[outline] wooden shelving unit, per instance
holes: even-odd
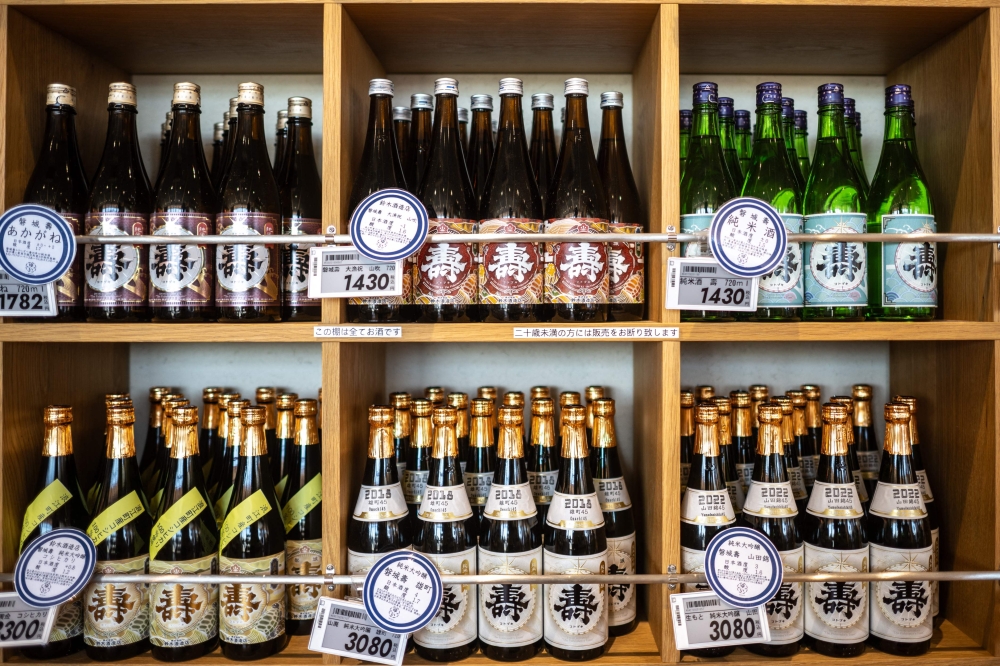
[[[18,204],[41,142],[45,83],[61,80],[79,88],[78,124],[86,163],[95,164],[104,139],[106,83],[145,74],[248,75],[322,73],[324,213],[327,224],[346,231],[346,203],[364,139],[370,77],[405,74],[610,73],[631,76],[632,163],[652,231],[664,232],[679,216],[678,110],[689,97],[679,86],[680,75],[830,75],[876,75],[913,84],[916,98],[920,156],[936,200],[939,231],[992,232],[1000,223],[1000,9],[985,0],[691,0],[676,4],[599,1],[462,2],[192,2],[72,0],[16,0],[0,6],[0,186],[4,205]],[[684,342],[889,343],[892,391],[919,397],[925,461],[943,516],[942,568],[994,569],[1000,566],[998,479],[1000,312],[996,275],[997,249],[987,244],[949,246],[942,264],[941,320],[921,323],[685,324],[664,306],[665,245],[651,246],[647,253],[649,320],[643,325],[679,327],[680,341],[627,340],[633,363],[633,498],[638,509],[642,571],[656,574],[679,562],[679,395]],[[0,328],[0,568],[13,570],[21,521],[34,478],[44,404],[73,404],[81,475],[92,474],[100,441],[103,393],[128,390],[132,343],[315,343],[322,352],[326,554],[340,572],[346,565],[346,526],[363,470],[367,406],[387,398],[387,358],[396,343],[513,343],[513,325],[402,325],[402,338],[373,341],[315,339],[312,324],[238,325],[157,325],[31,324],[7,321]],[[943,611],[947,619],[921,663],[1000,664],[999,587],[984,583],[946,584]],[[618,664],[676,663],[665,586],[648,586],[640,597],[642,622],[634,634],[616,639],[602,662]],[[298,636],[273,663],[320,663]],[[907,661],[870,650],[851,664],[901,664]],[[343,303],[324,302],[323,324],[345,323]],[[833,662],[804,648],[790,663]],[[725,662],[755,664],[765,661],[740,649]],[[201,663],[225,662],[216,652]],[[130,663],[153,664],[148,653]],[[553,663],[544,653],[531,663]],[[87,662],[81,653],[66,663]]]

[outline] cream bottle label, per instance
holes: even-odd
[[[623,477],[602,479],[598,478],[594,479],[596,493],[603,511],[616,511],[630,508],[632,505],[628,491]]]
[[[478,594],[477,585],[444,585],[441,606],[432,620],[422,629],[416,632],[413,637],[418,645],[431,648],[446,648],[463,646],[475,640],[477,636],[477,602]],[[441,574],[471,574],[477,570],[476,555],[476,547],[458,553],[438,554],[425,554],[435,565]]]
[[[602,646],[608,641],[608,610],[606,586],[601,584],[569,585],[547,583],[544,587],[545,606],[544,623],[544,637],[548,644],[568,650],[584,650]],[[576,556],[559,555],[545,549],[543,560],[545,574],[603,574],[607,572],[606,551],[594,555]]]
[[[492,484],[490,489],[484,512],[484,517],[494,520],[518,520],[528,518],[538,514],[533,500],[531,488],[526,483],[515,486]]]
[[[314,540],[287,540],[285,552],[286,571],[288,575],[321,575],[323,558],[322,539]],[[298,620],[310,620],[314,618],[322,586],[313,584],[290,584],[286,586],[287,600],[287,619]]]
[[[812,637],[829,642],[854,643],[865,641],[869,635],[868,606],[868,584],[863,582],[806,583],[806,600],[805,633]],[[806,543],[805,548],[806,573],[863,573],[868,571],[868,547],[856,550],[835,550],[823,548]]]
[[[635,585],[623,582],[607,585],[608,611],[608,626],[617,626],[630,623],[636,617],[636,598]],[[625,577],[636,574],[636,535],[633,533],[624,537],[607,539],[608,545],[607,555],[608,573]]]
[[[808,495],[801,467],[789,467],[787,470],[789,479],[793,492],[793,496],[796,501],[808,498]]]
[[[102,647],[111,647],[128,645],[148,638],[150,621],[148,600],[149,588],[147,584],[134,583],[118,584],[106,584],[89,583],[84,591],[84,640],[87,645]],[[145,574],[148,568],[148,555],[142,555],[132,559],[96,562],[95,574]]]
[[[880,481],[876,487],[870,507],[870,513],[880,517],[894,519],[918,519],[927,516],[926,508],[918,484],[895,484],[885,483]]]
[[[551,502],[555,489],[557,485],[559,472],[555,471],[539,472],[528,472],[528,479],[534,498],[536,504],[547,504]]]
[[[736,518],[728,490],[700,490],[688,487],[684,495],[681,508],[681,521],[689,524],[718,526],[731,524],[735,522]]]
[[[903,642],[921,642],[931,638],[933,631],[933,591],[929,581],[878,581],[873,583],[870,598],[870,632],[878,637]],[[869,545],[871,572],[892,571],[923,572],[930,570],[933,553],[933,546],[919,549],[904,549],[888,548],[874,543]]]
[[[576,529],[594,529],[605,524],[603,513],[596,493],[585,495],[568,495],[555,491],[546,520],[548,524],[554,527],[571,530]]]
[[[220,594],[220,640],[235,644],[258,644],[274,639],[285,634],[285,585],[281,584],[223,584]],[[260,574],[283,575],[285,571],[285,551],[259,558],[243,559],[220,557],[220,572],[224,575],[250,575]]]
[[[407,504],[421,504],[426,490],[429,475],[429,471],[425,470],[421,471],[417,470],[404,470],[402,478],[402,484],[405,500]]]
[[[800,640],[804,632],[803,590],[801,583],[784,582],[773,598],[765,604],[771,635],[770,644],[787,644]],[[779,551],[785,573],[798,573],[803,571],[804,548],[801,547],[787,551]]]
[[[365,522],[380,522],[400,519],[409,514],[401,484],[397,483],[389,486],[362,486],[353,513],[354,519]]]
[[[152,586],[150,601],[151,610],[150,641],[152,645],[162,647],[181,647],[199,644],[210,640],[218,634],[218,586],[214,584],[167,584],[159,583]],[[174,561],[150,560],[149,570],[150,574],[218,574],[218,557],[214,553],[208,557],[185,561]]]
[[[798,511],[794,500],[791,486],[789,482],[775,483],[769,483],[753,481],[750,486],[744,506],[744,514],[762,517],[787,517],[797,515]]]
[[[465,484],[446,487],[427,486],[417,514],[419,519],[431,522],[452,522],[466,519],[472,516],[472,510],[467,494]]]
[[[490,487],[494,476],[493,472],[467,473],[463,471],[463,477],[469,501],[471,505],[480,506],[484,506],[487,502]]]
[[[499,647],[518,647],[534,644],[542,638],[543,632],[542,586],[538,584],[508,584],[479,585],[478,626],[479,638],[482,642]],[[480,546],[478,553],[480,574],[497,575],[535,575],[540,573],[542,565],[542,547],[519,553],[499,553],[485,550]]]
[[[856,487],[852,484],[830,484],[818,481],[813,486],[806,512],[819,517],[839,519],[864,518],[864,515],[860,499],[858,497]]]

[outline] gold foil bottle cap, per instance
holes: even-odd
[[[502,406],[499,410],[498,420],[500,425],[505,426],[523,425],[523,414],[522,409],[515,406]]]
[[[432,422],[434,426],[445,426],[454,425],[457,420],[457,415],[455,409],[448,407],[438,407],[433,410]]]
[[[860,400],[864,401],[872,399],[873,392],[871,386],[866,384],[857,384],[852,387],[852,397],[856,400]]]
[[[259,404],[267,404],[275,401],[277,393],[277,389],[273,387],[260,387],[256,389],[256,402]]]
[[[842,404],[827,403],[822,406],[822,418],[824,423],[836,424],[847,423],[850,415],[846,406]]]
[[[507,406],[518,407],[524,409],[525,401],[523,392],[518,391],[506,392],[503,401],[503,405]]]
[[[595,416],[608,417],[613,417],[615,413],[615,400],[608,398],[601,398],[593,400],[593,413]]]
[[[50,405],[45,408],[43,414],[43,421],[45,425],[63,425],[73,423],[73,418],[72,407],[64,405]]]
[[[432,402],[426,399],[413,399],[412,404],[411,411],[414,416],[421,417],[431,416],[434,406]]]
[[[149,399],[151,403],[156,402],[160,402],[164,397],[172,392],[172,389],[168,387],[151,387],[149,390]]]
[[[749,407],[751,403],[750,396],[748,392],[740,390],[730,392],[730,404],[734,407]]]
[[[719,456],[719,430],[720,416],[718,407],[712,400],[698,404],[694,409],[695,420],[696,424],[694,453],[714,457]]]
[[[771,405],[766,403],[759,406],[758,411],[758,418],[761,423],[776,424],[780,424],[783,418],[783,414],[781,405],[772,403]]]
[[[227,413],[230,418],[240,418],[244,409],[250,406],[249,400],[233,400],[228,403],[227,408]]]
[[[107,415],[107,425],[129,425],[133,424],[135,420],[133,408],[128,406],[117,406],[109,409]]]
[[[219,387],[205,387],[202,392],[202,397],[203,403],[216,404],[223,393],[223,389]]]
[[[395,392],[390,394],[390,403],[394,409],[410,409],[412,402],[412,398],[410,394],[406,392]]]
[[[851,396],[832,396],[829,401],[834,404],[840,404],[845,405],[848,409],[849,413],[853,413],[853,405],[854,401]]]
[[[369,407],[369,414],[368,418],[370,425],[388,427],[392,425],[394,416],[392,407],[381,405],[374,405]]]
[[[550,388],[546,386],[535,386],[531,388],[531,393],[530,393],[532,401],[542,398],[550,398],[551,396]]]
[[[491,400],[484,398],[476,398],[471,401],[471,412],[472,416],[487,417],[493,415],[493,403]]]
[[[585,408],[579,405],[570,405],[565,407],[562,413],[564,423],[568,426],[583,424],[585,420],[586,414]]]
[[[532,415],[537,416],[541,416],[552,415],[554,412],[554,402],[551,398],[545,397],[547,398],[540,398],[532,400],[531,411]]]
[[[804,394],[807,400],[819,400],[821,396],[821,391],[819,386],[809,384],[805,384],[800,387]]]
[[[113,401],[127,400],[131,400],[130,394],[126,393],[110,393],[105,395],[105,405],[109,404]],[[181,396],[177,395],[173,397],[183,397]]]
[[[243,408],[240,415],[242,423],[248,426],[262,425],[265,421],[265,408],[257,405],[252,406],[248,405]]]
[[[806,397],[803,391],[799,390],[790,390],[786,391],[786,395],[791,401],[792,407],[805,407],[806,401]]]
[[[776,396],[771,399],[771,403],[780,407],[781,411],[783,415],[792,415],[793,407],[791,399],[785,396]]]
[[[172,414],[173,423],[178,426],[193,425],[197,425],[198,421],[198,408],[191,405],[182,405],[174,408]]]
[[[496,387],[490,386],[482,386],[477,389],[477,397],[486,399],[495,400],[497,396],[497,391]]]
[[[910,411],[908,405],[897,403],[887,403],[884,408],[884,417],[887,422],[908,423],[910,418]]]
[[[136,89],[132,84],[125,82],[118,82],[109,84],[108,97],[108,104],[118,104],[136,106],[137,102]]]
[[[289,410],[293,409],[295,403],[298,399],[298,394],[294,393],[282,393],[277,397],[276,404],[278,410]]]
[[[559,402],[561,408],[566,408],[575,405],[582,405],[580,392],[567,391],[560,394]]]
[[[917,398],[910,396],[906,396],[898,395],[893,398],[893,403],[905,404],[909,409],[911,416],[917,412]]]
[[[688,390],[685,390],[680,392],[680,406],[683,408],[689,408],[694,406],[694,393]]]
[[[715,388],[710,385],[701,385],[696,387],[695,394],[696,402],[700,403],[709,401],[715,397]]]
[[[822,408],[822,432],[821,453],[827,455],[847,455],[849,451],[851,427],[848,420],[849,418],[847,406],[839,404],[826,403]]]
[[[317,414],[318,408],[317,400],[312,399],[299,399],[294,402],[293,412],[294,416],[313,416]]]
[[[593,401],[604,397],[604,386],[589,386],[585,388],[585,396],[588,401]]]
[[[711,402],[698,404],[694,411],[695,419],[696,423],[707,425],[717,423],[719,419],[719,409],[717,405]]]
[[[469,398],[467,394],[459,392],[454,392],[447,395],[447,402],[448,406],[458,409],[468,409],[469,403]]]
[[[219,403],[220,407],[228,405],[231,401],[240,400],[242,395],[238,392],[223,392],[219,397]]]
[[[440,405],[444,403],[445,397],[445,392],[443,387],[437,386],[433,386],[429,387],[426,387],[424,392],[425,398],[429,400],[436,405]]]
[[[751,385],[749,388],[749,393],[751,400],[766,400],[769,394],[769,388],[765,385]]]

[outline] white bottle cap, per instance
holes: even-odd
[[[213,141],[222,141],[224,133],[225,127],[225,123],[214,123],[214,132]]]
[[[228,129],[229,120],[231,115],[229,111],[225,111],[223,115],[224,115],[224,123],[227,127],[226,128]]]
[[[521,96],[523,95],[523,82],[519,78],[502,78],[499,83],[499,95],[510,94]]]
[[[492,96],[485,94],[478,94],[470,96],[472,101],[471,108],[474,110],[493,110]]]
[[[244,104],[262,106],[264,105],[264,87],[260,84],[251,82],[239,83],[238,90],[238,100],[240,104]]]
[[[418,93],[411,95],[411,109],[433,109],[433,96],[429,94]]]
[[[288,117],[288,111],[283,109],[277,112],[276,130],[280,132],[285,129],[286,129]]]
[[[412,120],[412,116],[411,109],[405,106],[397,106],[393,108],[393,120],[407,121],[408,122]]]
[[[200,86],[190,82],[181,82],[174,85],[172,104],[187,104],[200,105]]]
[[[623,107],[623,93],[614,91],[609,92],[605,92],[601,94],[601,99],[600,108]]]
[[[287,114],[289,118],[299,117],[306,118],[312,118],[311,100],[309,98],[298,96],[288,98],[288,107]]]
[[[108,104],[120,104],[136,106],[136,89],[132,84],[125,82],[117,82],[109,85],[108,100]]]
[[[439,95],[443,94],[456,96],[459,94],[458,89],[458,84],[457,79],[451,78],[439,78],[435,80],[434,94]]]
[[[589,95],[589,84],[587,80],[582,78],[570,78],[565,81],[564,95]]]
[[[48,85],[46,89],[46,105],[67,105],[75,108],[77,104],[77,93],[75,88],[64,84],[54,83]]]
[[[378,94],[379,95],[394,96],[394,87],[392,81],[388,79],[375,78],[377,79],[371,79],[369,83],[369,96]]]
[[[230,107],[229,112],[230,116],[230,120],[237,118],[237,108],[239,101],[239,97],[234,97],[230,99]]]
[[[469,109],[461,107],[458,110],[458,123],[469,123]]]
[[[531,100],[531,109],[554,109],[554,98],[552,94],[546,93],[537,93],[532,95]]]

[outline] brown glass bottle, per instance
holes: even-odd
[[[280,188],[284,181],[280,177],[285,166],[285,160],[287,156],[287,152],[289,132],[287,126],[289,115],[287,109],[280,109],[277,113],[275,139],[275,150],[272,165],[272,169],[275,175]]]
[[[586,412],[586,428],[588,445],[592,447],[593,443],[594,412],[593,409],[595,401],[605,397],[605,391],[603,386],[586,386],[584,393]]]
[[[496,412],[498,392],[496,386],[482,386],[477,388],[477,398],[485,399],[490,401],[492,408],[490,412],[490,416],[493,432],[494,442],[498,438],[499,430],[497,419],[497,412]]]
[[[432,136],[432,127],[433,95],[418,93],[411,95],[411,131],[408,152],[409,163],[404,166],[405,188],[414,193],[418,191],[422,182],[430,152]]]
[[[848,446],[848,459],[858,495],[861,500],[864,511],[867,517],[870,504],[870,497],[859,466],[854,436],[854,431],[852,426],[849,433]],[[833,396],[829,399],[831,403],[844,405],[848,411],[848,416],[853,424],[854,406],[854,399],[850,396]]]
[[[544,525],[546,518],[558,480],[559,470],[559,451],[557,447],[554,418],[554,403],[550,397],[532,399],[531,408],[531,431],[529,441],[529,452],[526,462],[528,480],[539,517],[539,525]]]
[[[553,178],[558,158],[557,146],[554,133],[552,113],[553,107],[553,95],[546,93],[532,94],[531,101],[531,107],[533,114],[530,148],[530,159],[532,170],[538,191],[543,200],[543,205]]]
[[[212,161],[211,164],[211,177],[216,193],[218,193],[218,183],[221,176],[222,164],[224,155],[226,127],[228,120],[225,122],[219,123],[215,123],[213,127]]]
[[[680,394],[680,484],[682,496],[686,488],[692,464],[694,446],[695,429],[694,420],[694,409],[695,403],[693,393],[689,390],[682,390]]]
[[[759,405],[769,402],[769,388],[765,385],[750,385],[749,392],[751,403],[750,410],[752,434],[755,442],[756,442],[759,425],[758,413]]]
[[[407,452],[410,446],[411,430],[411,417],[410,413],[412,401],[411,394],[404,392],[390,393],[390,405],[393,409],[393,445],[395,462],[397,469],[396,479],[400,483],[407,466],[406,462]]]
[[[228,402],[227,407],[227,417],[225,421],[227,432],[223,457],[218,466],[218,473],[215,481],[209,485],[216,489],[212,498],[214,504],[214,511],[218,526],[221,528],[228,511],[238,478],[241,450],[246,434],[246,429],[242,416],[243,410],[251,405],[248,400],[235,399]]]
[[[88,201],[88,187],[78,146],[75,122],[77,97],[75,88],[57,83],[46,86],[46,125],[41,151],[24,193],[23,203],[38,204],[52,209],[63,217],[77,235],[81,234]],[[46,317],[43,321],[77,321],[84,317],[81,279],[83,275],[83,252],[79,251],[66,273],[55,282],[57,318]]]
[[[496,457],[496,448],[492,430],[493,405],[489,400],[479,398],[471,400],[471,420],[468,447],[464,463],[461,467],[466,493],[472,509],[474,527],[472,532],[478,536],[493,477]]]
[[[288,101],[287,136],[280,188],[282,219],[282,233],[296,235],[314,235],[323,233],[322,218],[322,182],[317,167],[313,149],[311,100],[304,97],[290,97]],[[309,250],[314,244],[292,244],[283,247],[282,321],[319,321],[321,314],[320,300],[308,296],[308,272]]]
[[[525,133],[521,103],[523,84],[519,78],[505,78],[500,81],[500,122],[495,156],[481,197],[479,214],[481,234],[536,234],[542,231],[543,206],[531,167],[531,161]],[[479,287],[480,317],[485,322],[532,322],[542,320],[544,266],[543,247],[536,243],[484,243],[480,246]]]
[[[456,411],[456,436],[459,448],[460,465],[464,474],[466,470],[466,463],[470,441],[469,398],[467,394],[459,392],[449,393],[447,397],[447,406],[454,408]]]
[[[282,499],[285,486],[288,481],[295,453],[296,421],[293,411],[299,396],[294,393],[282,393],[277,396],[275,403],[276,410],[273,448],[269,448],[271,470],[277,496]]]
[[[426,491],[428,480],[433,441],[433,429],[431,419],[433,404],[425,399],[414,399],[411,406],[412,426],[410,445],[407,450],[406,465],[402,478],[402,486],[409,513],[407,520],[409,524],[408,533],[412,535],[418,527],[417,513]]]
[[[256,404],[265,407],[265,417],[264,430],[267,441],[269,452],[273,452],[277,448],[276,443],[277,409],[276,401],[278,396],[278,388],[263,386],[257,388],[255,392]],[[277,485],[278,479],[272,478]]]
[[[410,137],[412,122],[412,113],[409,107],[405,106],[396,106],[392,108],[393,130],[401,164],[405,167],[409,160]]]
[[[853,428],[855,447],[861,473],[869,496],[874,497],[881,467],[881,450],[878,443],[872,416],[872,406],[873,390],[871,386],[866,384],[857,384],[852,387],[852,396],[854,400],[853,423]]]
[[[723,477],[734,511],[741,514],[745,500],[745,493],[738,474],[736,464],[737,456],[733,433],[735,431],[733,413],[736,408],[729,397],[717,396],[710,402],[716,405],[719,411],[718,430],[718,437]]]
[[[467,154],[469,147],[469,111],[467,108],[459,107],[458,111],[459,127],[459,132],[461,139],[463,154]]]
[[[163,434],[162,421],[163,417],[162,400],[171,393],[172,389],[165,387],[150,387],[149,392],[149,423],[140,463],[140,475],[144,490],[148,488],[147,483],[154,474],[163,471],[155,469]]]
[[[546,200],[546,233],[570,234],[606,233],[609,216],[607,199],[594,152],[586,104],[589,87],[586,79],[572,78],[565,81],[567,115],[561,149],[555,175]],[[551,305],[553,322],[598,322],[607,320],[609,291],[607,244],[583,242],[547,244],[547,256],[553,257],[546,269],[546,303]]]
[[[457,110],[458,84],[454,78],[440,78],[435,81],[436,103],[431,145],[424,177],[416,193],[427,211],[430,222],[429,233],[461,235],[475,233],[477,209],[475,195],[464,160],[458,132]],[[475,318],[477,287],[474,246],[470,243],[428,244],[422,246],[415,255],[413,293],[419,321],[429,323],[454,322],[470,322]]]
[[[639,195],[628,158],[622,118],[623,94],[619,92],[606,92],[601,94],[601,106],[603,110],[601,138],[597,161],[608,204],[608,232],[613,233],[642,233],[648,230],[645,217],[642,212]],[[633,321],[645,319],[645,290],[644,247],[642,243],[617,242],[608,245],[609,277],[609,319],[613,321]]]
[[[466,156],[469,176],[475,193],[477,205],[481,203],[483,193],[493,159],[495,141],[493,136],[492,123],[493,100],[491,95],[483,94],[472,95],[471,116],[471,130],[469,146]]]
[[[92,184],[87,209],[85,229],[88,235],[145,235],[148,229],[149,216],[153,205],[153,196],[140,154],[136,124],[136,95],[134,86],[127,83],[114,83],[109,86],[108,105],[109,122],[105,148]],[[89,321],[137,322],[148,318],[148,299],[147,250],[145,245],[84,245],[84,301]]]
[[[218,418],[215,429],[216,434],[213,447],[212,464],[209,474],[205,476],[210,500],[214,503],[218,494],[218,486],[227,448],[227,440],[229,428],[228,407],[230,401],[240,400],[240,393],[227,391],[220,394],[218,401]]]
[[[219,400],[224,391],[222,387],[207,387],[202,390],[203,414],[199,432],[199,445],[200,459],[203,476],[206,482],[206,490],[215,458],[218,436],[217,432],[219,421]]]
[[[189,404],[188,399],[181,397],[172,397],[162,400],[163,416],[163,439],[162,444],[159,448],[156,465],[157,475],[150,479],[150,485],[144,487],[152,517],[156,516],[164,493],[167,489],[168,480],[166,472],[170,462],[172,448],[175,441],[175,430],[172,416],[174,409]]]
[[[236,138],[238,123],[238,111],[239,97],[234,97],[229,99],[229,110],[225,115],[226,126],[222,160],[220,167],[219,178],[217,184],[217,188],[221,197],[221,188],[229,169],[233,153],[233,148]]]

